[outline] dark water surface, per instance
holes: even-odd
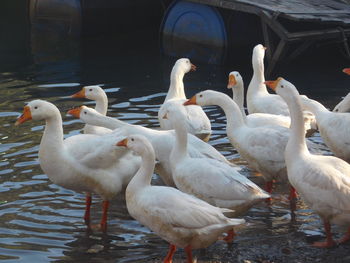
[[[175,59],[162,56],[159,51],[157,31],[133,33],[116,37],[87,39],[82,42],[71,41],[33,33],[23,55],[13,54],[5,48],[0,48],[0,57],[6,58],[0,68],[0,213],[0,259],[9,262],[153,262],[162,260],[169,245],[128,215],[123,195],[112,201],[107,234],[87,231],[83,221],[85,202],[84,195],[65,189],[50,182],[40,168],[38,161],[38,149],[45,122],[28,122],[18,127],[13,126],[16,118],[21,114],[24,104],[34,99],[43,99],[54,103],[61,110],[66,137],[79,133],[83,126],[81,122],[64,114],[69,108],[83,104],[94,106],[92,102],[72,100],[68,97],[85,85],[100,84],[109,96],[109,115],[132,123],[154,128],[158,127],[157,112],[164,99],[169,83],[169,74]],[[295,220],[291,219],[288,203],[278,198],[270,207],[263,204],[252,209],[244,217],[249,224],[241,229],[233,245],[229,246],[220,241],[205,250],[194,252],[200,262],[350,262],[348,244],[328,251],[309,247],[311,241],[322,238],[324,234],[321,222],[300,200]],[[332,108],[349,90],[350,78],[340,71],[348,64],[335,45],[310,51],[310,56],[305,56],[278,70],[280,75],[295,83],[300,91]],[[196,72],[189,73],[185,78],[185,86],[188,97],[201,90],[214,89],[226,92],[227,74],[232,70],[240,71],[247,85],[252,75],[250,49],[230,61],[227,66],[213,66],[203,65],[191,61],[199,67]],[[239,157],[229,143],[225,133],[225,118],[220,110],[210,106],[206,110],[212,121],[214,134],[209,142],[230,159]],[[96,196],[93,205],[93,220],[99,222],[101,213],[101,200]],[[175,263],[184,260],[184,253],[180,249],[175,256]],[[286,186],[277,186],[276,195],[287,193]],[[317,142],[322,143],[318,133],[311,138]],[[262,185],[262,179],[254,177],[255,181]],[[334,232],[340,233],[340,229],[334,228]],[[4,43],[7,48],[12,43]],[[244,172],[250,175],[249,169]]]

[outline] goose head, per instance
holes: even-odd
[[[267,48],[260,44],[256,45],[253,49],[253,55],[252,57],[253,61],[262,61],[264,60],[265,52]]]
[[[181,124],[185,123],[185,121],[188,117],[187,113],[184,107],[177,107],[175,104],[174,106],[170,106],[166,111],[162,118],[165,119],[169,120],[174,126],[180,123]]]
[[[67,112],[67,114],[74,116],[74,117],[82,120],[83,121],[88,123],[89,121],[89,119],[91,119],[100,115],[103,116],[103,115],[99,113],[95,110],[86,106],[82,105],[84,106],[77,107],[72,109]]]
[[[333,112],[350,112],[350,93],[348,93],[343,99],[342,101],[341,101],[334,107]]]
[[[200,92],[195,95],[191,98],[184,102],[184,104],[185,106],[190,105],[196,105],[203,106],[216,105],[216,101],[215,100],[217,97],[218,92],[211,90],[207,90]],[[220,93],[222,94],[227,96],[226,94]]]
[[[27,121],[32,120],[41,120],[48,119],[54,116],[59,115],[61,114],[55,105],[49,102],[42,100],[34,100],[30,102],[24,107],[23,113],[17,120],[15,124],[15,125],[19,125]]]
[[[238,85],[236,84],[243,83],[243,81],[242,77],[238,71],[233,71],[229,73],[229,78],[227,87],[228,89],[232,89],[238,87]]]
[[[196,66],[192,64],[188,58],[182,58],[177,60],[174,66],[174,69],[176,69],[184,73],[187,73],[191,71],[195,71],[196,70]]]
[[[273,90],[285,100],[287,101],[289,98],[297,96],[298,98],[299,96],[299,94],[295,86],[291,83],[281,77],[274,81],[265,81],[265,84],[270,88]],[[304,96],[304,99],[307,99],[307,97],[305,98]]]
[[[86,98],[92,100],[99,100],[99,99],[104,97],[105,96],[105,92],[104,91],[100,86],[94,85],[92,86],[87,86],[83,87],[80,91],[76,93],[71,96],[73,98]]]
[[[120,141],[115,145],[121,147],[126,147],[131,150],[138,155],[141,155],[147,151],[149,151],[151,148],[153,151],[153,148],[150,142],[142,135],[131,135],[126,138]]]
[[[341,101],[334,107],[333,112],[350,112],[350,93],[348,93],[343,99],[342,101]],[[345,74],[350,75],[350,68],[345,68],[342,70]]]

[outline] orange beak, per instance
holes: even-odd
[[[184,106],[191,105],[197,105],[196,100],[196,95],[195,95],[188,100],[183,103]]]
[[[74,98],[86,98],[85,93],[85,88],[82,89],[78,92],[72,95],[71,97]]]
[[[279,82],[282,78],[280,76],[277,80],[273,81],[265,81],[264,84],[265,84],[271,89],[275,91],[277,86]]]
[[[191,63],[191,71],[196,71],[197,67],[195,65]]]
[[[78,108],[74,108],[68,111],[67,113],[73,116],[74,116],[74,117],[79,119],[80,118],[80,114],[82,107],[76,107]]]
[[[344,68],[342,71],[348,75],[350,75],[350,68]]]
[[[27,121],[32,119],[30,108],[29,106],[25,106],[22,114],[17,120],[15,123],[15,126],[17,126]]]
[[[122,140],[117,143],[116,146],[122,146],[127,147],[128,140],[126,139],[128,138],[126,138]]]
[[[229,81],[228,82],[227,88],[230,89],[236,85],[237,83],[237,82],[234,75],[233,74],[231,75],[230,73],[229,77]]]

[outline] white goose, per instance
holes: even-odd
[[[247,211],[253,205],[270,197],[267,193],[240,173],[235,169],[224,163],[208,158],[195,158],[190,156],[187,151],[187,141],[188,133],[184,124],[186,111],[173,107],[169,107],[164,118],[168,118],[174,125],[176,136],[176,143],[170,155],[172,172],[173,178],[176,185],[181,191],[192,194],[205,201],[218,207],[228,208],[234,210],[234,215],[240,215]],[[230,232],[226,240],[230,242],[233,237],[234,233]]]
[[[186,99],[184,88],[183,79],[184,75],[191,70],[195,70],[196,68],[187,58],[183,58],[177,60],[171,72],[170,81],[170,86],[166,97],[164,102],[161,106],[158,113],[158,118],[160,126],[163,130],[167,130],[174,129],[170,121],[162,119],[162,117],[170,106],[174,105],[179,108],[184,108],[183,103]],[[195,106],[186,107],[187,114],[186,115],[186,125],[188,132],[204,140],[204,141],[208,141],[210,137],[211,133],[211,125],[209,120],[207,116],[201,107]]]
[[[315,155],[311,154],[307,149],[304,134],[304,129],[302,113],[302,108],[299,100],[299,93],[293,84],[279,77],[276,81],[270,81],[266,83],[279,94],[288,104],[291,115],[292,124],[291,125],[291,135],[286,148],[285,153],[289,182],[293,185],[304,200],[323,220],[326,233],[326,242],[317,242],[312,245],[319,247],[331,247],[336,244],[332,237],[330,223],[340,224],[348,227],[347,233],[338,243],[342,243],[350,239],[350,174],[350,165],[346,162],[336,157]]]
[[[104,232],[107,227],[107,214],[109,201],[125,187],[140,166],[141,159],[124,148],[115,148],[112,143],[120,138],[117,132],[113,134],[112,133],[102,136],[90,134],[82,134],[76,135],[63,139],[63,131],[61,114],[55,105],[49,102],[41,100],[34,100],[24,107],[24,112],[16,122],[16,126],[28,120],[45,120],[46,122],[44,133],[41,140],[39,151],[39,159],[41,168],[47,175],[52,182],[66,188],[87,193],[86,208],[84,217],[86,224],[89,225],[90,217],[91,193],[96,193],[103,198],[103,214],[100,226]]]
[[[263,45],[259,44],[253,48],[252,62],[253,70],[253,75],[248,87],[247,94],[247,106],[249,114],[256,113],[265,113],[281,115],[289,116],[288,108],[286,104],[281,97],[275,94],[270,94],[267,90],[266,86],[264,83],[265,79],[264,72],[264,58],[266,49]]]
[[[223,109],[227,119],[227,125],[226,129],[227,135],[231,143],[239,153],[248,163],[251,167],[262,174],[266,182],[266,191],[271,193],[272,189],[272,183],[273,179],[278,179],[281,181],[287,181],[287,176],[286,165],[284,155],[284,151],[287,144],[290,133],[289,129],[281,126],[265,126],[251,127],[247,125],[237,104],[225,94],[220,92],[209,90],[198,93],[185,103],[185,105],[191,104],[195,104],[203,106],[217,105]],[[319,146],[309,141],[308,144],[314,152],[319,152]],[[293,189],[291,189],[291,194],[290,198],[296,197]]]
[[[343,100],[336,105],[333,110],[335,112],[350,112],[350,93],[348,93],[343,99]],[[344,68],[343,71],[345,74],[350,75],[350,68]]]
[[[159,131],[137,125],[132,125],[114,118],[102,115],[93,109],[83,106],[68,112],[86,123],[93,125],[102,126],[111,129],[118,129],[126,136],[133,134],[140,134],[146,137],[151,142],[156,154],[157,160],[160,162],[157,170],[164,183],[170,186],[175,186],[171,173],[171,161],[170,154],[175,144],[175,135],[174,130]],[[228,161],[222,154],[209,144],[204,142],[192,134],[189,134],[188,139],[188,151],[190,156],[200,158],[208,158],[217,160],[231,166],[235,166]]]
[[[320,103],[314,100],[304,97],[300,97],[300,101],[303,108],[308,110],[315,115],[319,131],[322,138],[325,143],[336,156],[350,163],[350,113],[341,113],[331,112]]]
[[[349,93],[334,107],[333,112],[345,113],[349,113],[350,111],[350,93]]]
[[[233,219],[225,217],[223,212],[231,212],[230,210],[215,207],[191,195],[189,195],[171,187],[161,186],[153,186],[150,184],[155,164],[155,154],[151,144],[146,138],[140,135],[132,135],[116,144],[119,146],[126,146],[142,157],[142,165],[127,187],[126,192],[126,200],[127,208],[131,216],[150,229],[163,239],[170,243],[170,249],[164,261],[166,263],[171,263],[177,246],[185,249],[187,256],[187,262],[193,262],[192,255],[192,249],[204,248],[215,242],[222,233],[228,231],[237,225],[244,224],[244,219]]]
[[[264,83],[265,79],[264,72],[264,60],[265,52],[266,48],[260,44],[259,44],[254,47],[252,57],[253,75],[248,87],[247,94],[247,106],[249,114],[256,113],[266,113],[280,115],[289,116],[289,112],[287,104],[278,95],[269,93]],[[307,128],[307,136],[311,135],[317,128],[315,117],[310,112],[304,111],[305,124]]]
[[[105,115],[107,114],[108,106],[108,100],[107,96],[105,92],[100,86],[95,85],[93,86],[87,86],[83,87],[80,91],[76,93],[71,96],[73,98],[86,98],[92,100],[96,102],[95,110],[99,112],[100,114]],[[100,135],[108,133],[112,132],[111,131],[111,130],[104,127],[95,126],[87,124],[86,123],[83,130],[85,134],[95,134]]]
[[[229,79],[227,87],[228,89],[232,89],[233,95],[233,99],[239,107],[242,113],[243,118],[246,120],[248,126],[252,127],[263,126],[275,125],[282,126],[288,128],[290,127],[290,119],[288,116],[271,114],[267,113],[252,113],[247,116],[245,112],[244,105],[244,86],[242,77],[238,71],[233,71],[229,73]]]

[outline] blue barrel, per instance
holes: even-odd
[[[221,64],[225,57],[227,45],[227,36],[224,22],[220,14],[216,8],[201,4],[184,1],[174,1],[169,7],[163,19],[161,27],[162,38],[161,43],[163,53],[170,56],[179,57],[188,57],[200,62],[212,64]]]

